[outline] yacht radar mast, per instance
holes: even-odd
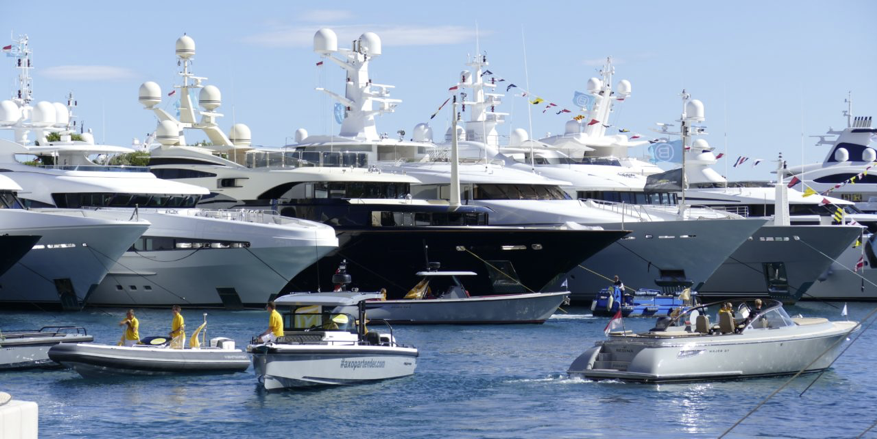
[[[346,82],[345,97],[323,88],[315,89],[326,93],[345,107],[345,116],[341,124],[339,136],[368,141],[377,141],[381,139],[375,125],[375,116],[386,113],[392,113],[401,100],[389,98],[389,90],[395,86],[372,83],[368,71],[369,61],[382,54],[380,37],[371,32],[366,32],[352,42],[352,49],[339,49],[337,45],[337,37],[334,31],[325,28],[317,31],[314,37],[314,51],[322,57],[331,61],[346,71]],[[374,110],[373,103],[380,103],[380,108]],[[341,57],[332,56],[337,52]]]
[[[464,109],[469,106],[470,119],[465,123],[466,140],[480,142],[499,148],[499,135],[496,128],[497,125],[505,122],[504,118],[508,113],[495,112],[495,107],[501,104],[502,94],[489,92],[497,87],[495,80],[492,76],[490,82],[485,82],[483,76],[489,72],[484,70],[489,64],[486,54],[479,54],[472,58],[465,64],[473,69],[469,71],[463,71],[460,76],[460,81],[456,85],[455,90],[461,90],[466,89],[471,90],[470,94],[460,92],[462,105]]]

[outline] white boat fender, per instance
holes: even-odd
[[[606,311],[610,311],[611,312],[614,301],[614,295],[610,294],[607,300]]]

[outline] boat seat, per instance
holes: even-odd
[[[695,324],[695,331],[699,333],[705,334],[709,334],[710,328],[709,318],[706,314],[702,314],[697,317]]]
[[[323,337],[323,332],[311,331],[312,332],[287,335],[279,337],[275,340],[275,343],[280,344],[301,344],[318,343],[322,341]]]
[[[722,334],[735,333],[735,325],[733,317],[730,312],[719,312],[719,329]]]

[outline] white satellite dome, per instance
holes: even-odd
[[[596,77],[592,77],[587,81],[586,88],[588,92],[595,92],[599,91],[602,87],[602,81]]]
[[[302,128],[300,128],[295,131],[294,138],[296,143],[301,143],[308,137],[308,133],[306,129]]]
[[[63,104],[59,102],[56,102],[52,104],[55,110],[55,127],[62,128],[66,128],[69,122],[69,112],[67,107]]]
[[[221,106],[221,93],[218,87],[211,85],[206,85],[199,93],[199,105],[207,111],[212,111]]]
[[[179,134],[180,130],[175,122],[168,120],[164,120],[159,123],[156,132],[156,138],[163,146],[171,146],[177,144],[179,141]]]
[[[692,144],[692,150],[696,149],[705,150],[709,150],[710,148],[708,143],[707,140],[703,139],[696,139]]]
[[[518,146],[524,143],[529,140],[529,136],[527,131],[522,128],[518,128],[511,131],[510,137],[509,146]]]
[[[626,80],[621,80],[618,84],[616,89],[618,94],[622,95],[623,96],[629,96],[631,93],[631,85],[630,81]]]
[[[877,151],[875,151],[875,149],[868,147],[869,148],[865,148],[862,154],[862,161],[867,162],[874,162],[877,158]]]
[[[142,84],[139,89],[139,102],[147,108],[151,108],[161,103],[161,87],[155,82],[149,81]]]
[[[34,105],[31,116],[31,122],[34,127],[49,127],[54,125],[56,117],[56,111],[52,103],[44,101],[42,101]]]
[[[176,41],[176,55],[180,58],[185,59],[189,59],[195,56],[195,43],[193,39],[186,35],[184,35]]]
[[[834,157],[837,162],[845,162],[849,160],[849,153],[847,149],[845,148],[837,148],[835,152]]]
[[[241,123],[237,123],[232,126],[229,133],[229,139],[234,145],[241,146],[249,146],[251,143],[251,132],[248,126]]]
[[[360,51],[363,53],[373,57],[378,56],[382,54],[382,47],[380,38],[375,33],[367,32],[362,34],[359,40],[360,42]]]
[[[431,137],[427,137],[427,133],[430,131],[428,124],[424,123],[418,123],[414,128],[412,133],[412,137],[414,141],[419,142],[423,142],[432,141]]]
[[[465,129],[458,125],[456,128],[456,137],[458,141],[466,140],[466,136]],[[449,127],[446,132],[445,141],[449,143],[452,139],[453,131],[453,127]]]
[[[578,120],[570,119],[565,124],[565,134],[569,135],[573,135],[581,133],[581,125]]]
[[[686,119],[697,122],[701,122],[705,119],[704,114],[704,106],[702,102],[698,100],[694,99],[687,102],[685,107],[686,111]]]
[[[83,142],[87,144],[93,145],[94,143],[94,137],[92,133],[88,132],[84,133],[83,132],[80,136]]]
[[[434,142],[434,132],[432,127],[427,126],[426,129],[425,135],[426,141],[430,142]]]
[[[0,126],[7,126],[15,124],[21,117],[21,110],[16,103],[10,100],[0,101]]]
[[[314,36],[314,52],[318,53],[322,55],[327,55],[338,50],[337,36],[333,30],[326,28],[324,28],[317,31]]]

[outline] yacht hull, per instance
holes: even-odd
[[[627,287],[635,289],[663,289],[658,283],[664,273],[680,273],[693,282],[692,289],[698,291],[731,254],[764,224],[764,220],[696,220],[692,221],[668,221],[625,223],[623,228],[633,230],[630,235],[620,240],[573,267],[566,276],[573,302],[590,302],[601,289],[611,285],[613,276],[617,274]],[[619,223],[602,225],[607,229],[623,227]],[[670,287],[675,291],[681,287]]]
[[[144,346],[130,347],[115,346],[87,343],[80,344],[65,344],[53,346],[48,353],[50,359],[65,366],[72,368],[82,376],[92,378],[112,376],[129,376],[136,375],[143,376],[189,374],[208,374],[244,372],[249,366],[249,356],[240,350],[214,348],[186,349],[174,349]]]
[[[608,340],[600,342],[577,358],[568,369],[568,374],[596,380],[609,379],[644,382],[664,382],[710,380],[793,374],[805,369],[809,372],[827,369],[840,354],[844,345],[840,340],[844,339],[855,326],[855,322],[825,322],[820,324],[774,330],[764,329],[723,336],[689,336],[665,339],[624,336],[611,336]]]
[[[874,242],[872,238],[863,243],[864,247],[855,247],[851,244],[842,254],[806,293],[802,296],[801,300],[856,301],[877,301],[877,273],[872,256],[874,252],[873,248]],[[859,258],[864,256],[864,261],[868,261],[863,268],[854,271]]]
[[[416,348],[361,346],[304,346],[267,347],[260,352],[253,352],[253,363],[256,375],[266,390],[301,387],[356,384],[409,376],[414,374],[417,362],[418,352]]]
[[[817,281],[818,277],[828,269],[833,259],[837,259],[860,234],[861,228],[851,226],[776,226],[770,225],[762,228],[732,254],[698,291],[701,300],[705,302],[727,298],[742,298],[769,297],[788,303],[793,303],[802,298]],[[787,288],[768,285],[771,269],[768,264],[780,264],[784,267]]]
[[[31,250],[41,237],[28,235],[18,236],[5,235],[0,237],[0,277],[13,266],[26,254]]]
[[[394,324],[499,324],[542,323],[552,315],[568,295],[568,291],[548,293],[536,293],[516,295],[487,296],[451,299],[397,300],[374,302],[366,302],[366,309],[370,320],[384,320]]]
[[[575,266],[580,261],[596,253],[626,235],[628,231],[578,230],[566,230],[554,228],[493,227],[436,227],[338,230],[340,248],[296,276],[283,291],[332,291],[331,276],[343,261],[347,260],[347,270],[353,281],[350,287],[358,287],[360,291],[375,291],[385,288],[389,299],[400,299],[421,279],[416,273],[423,270],[428,262],[440,262],[442,270],[476,272],[477,276],[466,277],[466,285],[471,295],[518,294],[543,290]],[[554,288],[549,291],[561,291],[567,288]]]

